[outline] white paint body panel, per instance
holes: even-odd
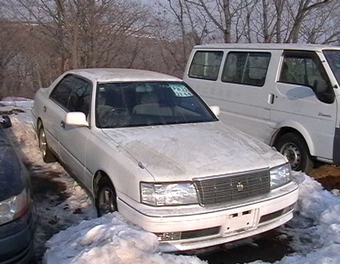
[[[162,243],[161,249],[167,251],[195,249],[218,244],[246,237],[272,229],[292,219],[292,210],[264,224],[259,224],[260,217],[291,206],[297,201],[298,185],[292,182],[245,203],[239,202],[232,205],[225,205],[217,207],[204,207],[197,205],[162,207],[153,207],[140,203],[139,182],[168,182],[191,181],[195,178],[237,173],[275,167],[288,162],[284,157],[267,145],[219,121],[200,123],[106,129],[100,129],[95,126],[94,98],[91,103],[92,108],[88,118],[89,126],[80,126],[66,125],[60,129],[60,122],[65,120],[66,111],[49,99],[49,93],[59,81],[55,81],[48,89],[41,89],[37,92],[33,109],[34,124],[41,120],[47,132],[47,140],[53,150],[70,171],[74,173],[82,184],[94,195],[94,176],[97,171],[103,171],[109,176],[116,190],[119,212],[131,222],[151,232],[181,232],[221,226],[220,233],[214,237],[196,238],[189,241],[172,241],[168,243]],[[121,69],[117,78],[104,71],[104,77],[96,74],[95,70],[71,71],[95,83],[100,80],[111,81],[119,81],[130,80]],[[181,81],[171,76],[137,71],[135,75],[138,81],[151,80]],[[229,221],[227,216],[240,213],[251,210],[251,214]],[[243,229],[248,222],[251,222],[250,228]],[[47,112],[43,111],[46,106]]]

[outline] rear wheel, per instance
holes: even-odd
[[[96,197],[97,197],[96,201],[96,205],[98,216],[101,216],[108,213],[117,211],[118,210],[116,198],[116,193],[114,188],[111,182],[108,178],[104,177],[106,178],[101,179],[98,185],[98,189]]]
[[[42,154],[43,161],[47,163],[54,162],[56,161],[56,159],[49,147],[46,138],[46,136],[43,125],[40,125],[38,135],[39,144],[39,148]]]
[[[291,165],[292,169],[296,171],[303,171],[307,173],[313,169],[313,161],[311,157],[306,143],[304,139],[300,135],[293,133],[287,133],[280,137],[275,144],[276,149],[285,156],[286,156]]]

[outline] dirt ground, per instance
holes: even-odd
[[[314,178],[322,184],[325,189],[330,191],[333,189],[340,189],[340,166],[331,165],[325,164],[317,164],[313,170],[309,173],[308,174]]]

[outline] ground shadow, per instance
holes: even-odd
[[[213,250],[209,252],[203,253],[198,253],[197,256],[202,260],[208,261],[209,264],[227,264],[246,263],[258,260],[272,263],[282,259],[286,255],[293,252],[289,245],[290,238],[285,235],[281,233],[279,229],[274,229],[276,230],[269,231],[260,235],[254,236],[251,243],[242,243],[242,241],[238,241],[233,243],[229,243],[224,246],[217,247]]]

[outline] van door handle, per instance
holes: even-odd
[[[274,94],[270,93],[268,96],[268,104],[273,104],[274,102]]]
[[[46,112],[47,111],[47,107],[45,106],[43,106],[43,112]]]

